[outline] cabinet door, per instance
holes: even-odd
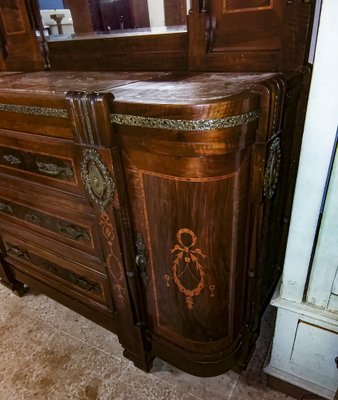
[[[213,43],[213,50],[216,51],[226,48],[231,50],[276,50],[280,48],[282,17],[282,6],[280,1],[266,0],[223,0],[212,2],[212,9],[211,13],[215,21]]]
[[[130,115],[125,117],[126,126],[119,126],[118,131],[123,152],[123,161],[132,213],[133,229],[138,243],[139,257],[145,255],[147,259],[146,271],[149,281],[143,286],[148,315],[147,324],[151,332],[154,354],[191,373],[202,375],[215,375],[231,367],[238,361],[243,339],[244,313],[247,294],[245,290],[248,249],[248,235],[250,192],[251,158],[258,118],[251,122],[233,122],[248,110],[253,111],[257,97],[248,98],[243,96],[247,102],[230,102],[225,106],[219,104],[210,106],[208,111],[203,110],[202,119],[191,121],[186,116],[199,115],[200,107],[184,106],[168,108],[165,119],[134,116],[136,124],[141,124],[142,128],[128,126]],[[227,119],[233,123],[228,128],[212,127],[215,121]],[[217,120],[211,119],[219,112]],[[198,129],[200,123],[205,129]],[[151,110],[157,116],[158,111]]]
[[[209,70],[240,71],[259,71],[292,70],[307,62],[308,41],[310,37],[313,2],[309,1],[281,0],[217,0],[207,2],[207,11],[206,15],[210,15],[210,28],[207,47],[208,51],[203,68]],[[199,40],[203,42],[203,37]]]

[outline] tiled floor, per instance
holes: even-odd
[[[122,349],[115,335],[42,295],[29,292],[24,298],[19,298],[0,285],[0,400],[7,400],[109,400],[258,400],[292,400],[291,398],[265,387],[265,378],[261,370],[271,338],[272,309],[265,317],[264,327],[255,353],[245,373],[237,374],[231,371],[215,378],[198,378],[182,372],[157,359],[151,372],[147,374],[136,368],[122,356]]]

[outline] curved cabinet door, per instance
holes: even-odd
[[[191,373],[199,375],[214,375],[222,372],[234,365],[241,349],[245,305],[246,263],[249,248],[247,237],[249,220],[251,157],[259,115],[257,96],[233,104],[228,100],[222,119],[230,121],[227,128],[213,127],[212,110],[210,106],[208,121],[200,131],[203,122],[198,122],[190,131],[182,120],[171,120],[169,130],[165,125],[161,126],[161,118],[151,119],[152,126],[134,127],[121,125],[116,128],[120,139],[135,233],[138,237],[140,256],[146,255],[147,261],[141,264],[143,276],[148,275],[149,282],[145,279],[144,292],[147,304],[148,324],[151,332],[154,354]]]

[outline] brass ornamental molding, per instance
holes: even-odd
[[[5,112],[11,112],[24,114],[28,115],[32,115],[49,117],[68,118],[68,113],[66,109],[62,109],[46,107],[30,106],[26,105],[22,105],[10,104],[0,103],[0,111]]]
[[[261,112],[258,108],[256,110],[237,115],[224,117],[224,118],[200,120],[178,120],[162,118],[148,117],[118,114],[110,114],[110,122],[120,125],[136,126],[146,128],[152,128],[181,131],[202,131],[229,128],[249,123],[256,120],[260,117]]]
[[[263,188],[263,194],[268,200],[272,199],[276,191],[280,173],[282,153],[280,139],[278,136],[272,142],[269,149],[269,155],[264,175]]]

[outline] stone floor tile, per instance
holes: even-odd
[[[123,349],[118,340],[117,336],[106,329],[91,321],[62,305],[42,295],[39,295],[32,291],[30,291],[22,300],[24,303],[24,307],[33,310],[40,320],[54,328],[60,330],[77,339],[109,354],[113,354],[117,357],[123,358]],[[67,324],[63,323],[67,320]]]
[[[105,393],[110,392],[124,369],[124,365],[122,361],[97,350],[57,330],[49,342],[37,349],[25,365],[19,361],[18,368],[12,376],[13,389],[25,400],[37,399],[64,400],[72,400],[76,399],[91,400],[106,399]]]
[[[122,357],[122,349],[115,335],[63,306],[44,296],[31,292],[23,298],[18,298],[7,289],[0,286],[0,400],[174,400],[292,400],[282,394],[266,388],[262,367],[273,331],[273,316],[266,314],[263,319],[262,331],[257,344],[257,348],[245,372],[240,375],[230,371],[220,376],[211,378],[199,378],[185,373],[156,358],[153,369],[147,374],[134,367],[132,363]]]
[[[189,393],[203,399],[207,399],[220,400],[227,399],[227,396],[231,391],[235,381],[238,379],[237,374],[230,372],[215,377],[207,378],[203,378],[190,375],[178,369],[159,359],[155,359],[153,368],[150,373],[162,380],[175,385],[179,394]]]
[[[133,399],[138,400],[182,400],[182,395],[177,392],[176,386],[162,380],[148,373],[148,374],[135,367],[130,363],[128,367],[123,372],[113,391],[110,394],[109,400],[129,400]]]
[[[238,381],[233,391],[229,400],[294,400],[293,398],[289,397],[284,394],[275,391],[265,386],[260,388],[248,385],[241,381]]]

